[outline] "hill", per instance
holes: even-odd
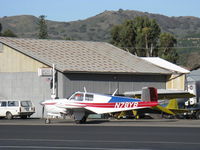
[[[200,38],[200,18],[190,16],[174,17],[170,17],[158,14],[128,10],[123,10],[121,9],[117,11],[105,11],[97,15],[84,20],[81,20],[69,22],[59,22],[48,20],[47,21],[49,38],[54,39],[66,39],[70,38],[76,40],[102,41],[110,42],[110,31],[114,24],[115,25],[120,24],[126,20],[131,19],[137,16],[147,16],[150,18],[156,19],[162,30],[162,31],[167,32],[173,33],[179,40],[179,47],[183,46],[187,38],[195,37]],[[0,22],[3,26],[3,30],[9,29],[11,30],[20,37],[37,38],[38,30],[38,18],[34,16],[26,15],[21,16],[17,16],[7,17],[0,18]],[[187,58],[190,54],[190,50],[186,49],[179,49],[180,54]],[[187,67],[187,62],[185,59],[181,59],[185,62],[179,64],[185,64]],[[194,50],[195,53],[199,51],[200,50]],[[193,40],[190,39],[194,46]]]
[[[71,22],[59,22],[47,20],[48,30],[50,38],[63,39],[69,37],[78,40],[83,40],[104,41],[108,41],[110,38],[110,30],[113,25],[119,24],[125,21],[125,20],[132,19],[137,16],[146,16],[156,19],[162,30],[162,31],[169,32],[175,34],[178,38],[184,37],[189,35],[200,34],[200,18],[192,17],[168,17],[163,15],[157,14],[153,14],[145,12],[134,11],[128,10],[124,10],[120,9],[119,11],[106,11],[95,16],[84,20],[80,20]],[[38,31],[38,18],[33,16],[27,15],[19,16],[6,17],[0,18],[0,22],[3,24],[3,30],[10,29],[16,33],[20,37],[27,37],[36,38]]]

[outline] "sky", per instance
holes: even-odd
[[[107,10],[117,10],[121,9],[126,10],[135,10],[144,12],[160,14],[168,16],[191,16],[200,17],[200,0],[0,0],[1,7],[0,8],[0,17],[8,16],[25,15],[33,15],[37,17],[41,15],[45,15],[47,20],[62,21],[68,22],[69,21],[83,20],[90,17],[94,16]]]

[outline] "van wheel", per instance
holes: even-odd
[[[9,120],[11,120],[13,117],[11,113],[9,112],[6,113],[6,118]]]
[[[199,111],[197,112],[196,113],[196,119],[200,119],[200,111]]]

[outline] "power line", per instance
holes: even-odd
[[[162,49],[167,48],[177,48],[181,49],[192,48],[200,48],[200,46],[186,46],[188,47],[184,46],[186,47],[176,46],[174,47],[157,47],[160,48],[164,48]],[[146,49],[146,47],[121,47],[119,48],[126,49],[130,48],[139,49]],[[150,46],[149,49],[151,48]],[[155,48],[155,47],[154,46],[154,48]]]

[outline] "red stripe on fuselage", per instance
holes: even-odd
[[[53,102],[49,103],[44,103],[44,105],[55,105],[56,103],[57,102]]]
[[[109,103],[76,103],[72,104],[72,103],[69,104],[65,103],[65,106],[70,106],[74,107],[72,106],[83,107],[90,107],[105,108],[129,108],[144,107],[152,107],[157,105],[159,103],[155,102],[145,102],[141,101],[143,102],[125,102]],[[57,103],[55,102],[48,102],[50,103],[45,103],[45,105],[54,105]]]
[[[133,108],[138,107],[152,107],[157,105],[159,103],[155,102],[120,102],[116,103],[79,103],[82,104],[86,105],[86,107],[91,107],[106,108],[116,108],[116,106],[120,107],[121,108],[130,108],[135,107]]]

